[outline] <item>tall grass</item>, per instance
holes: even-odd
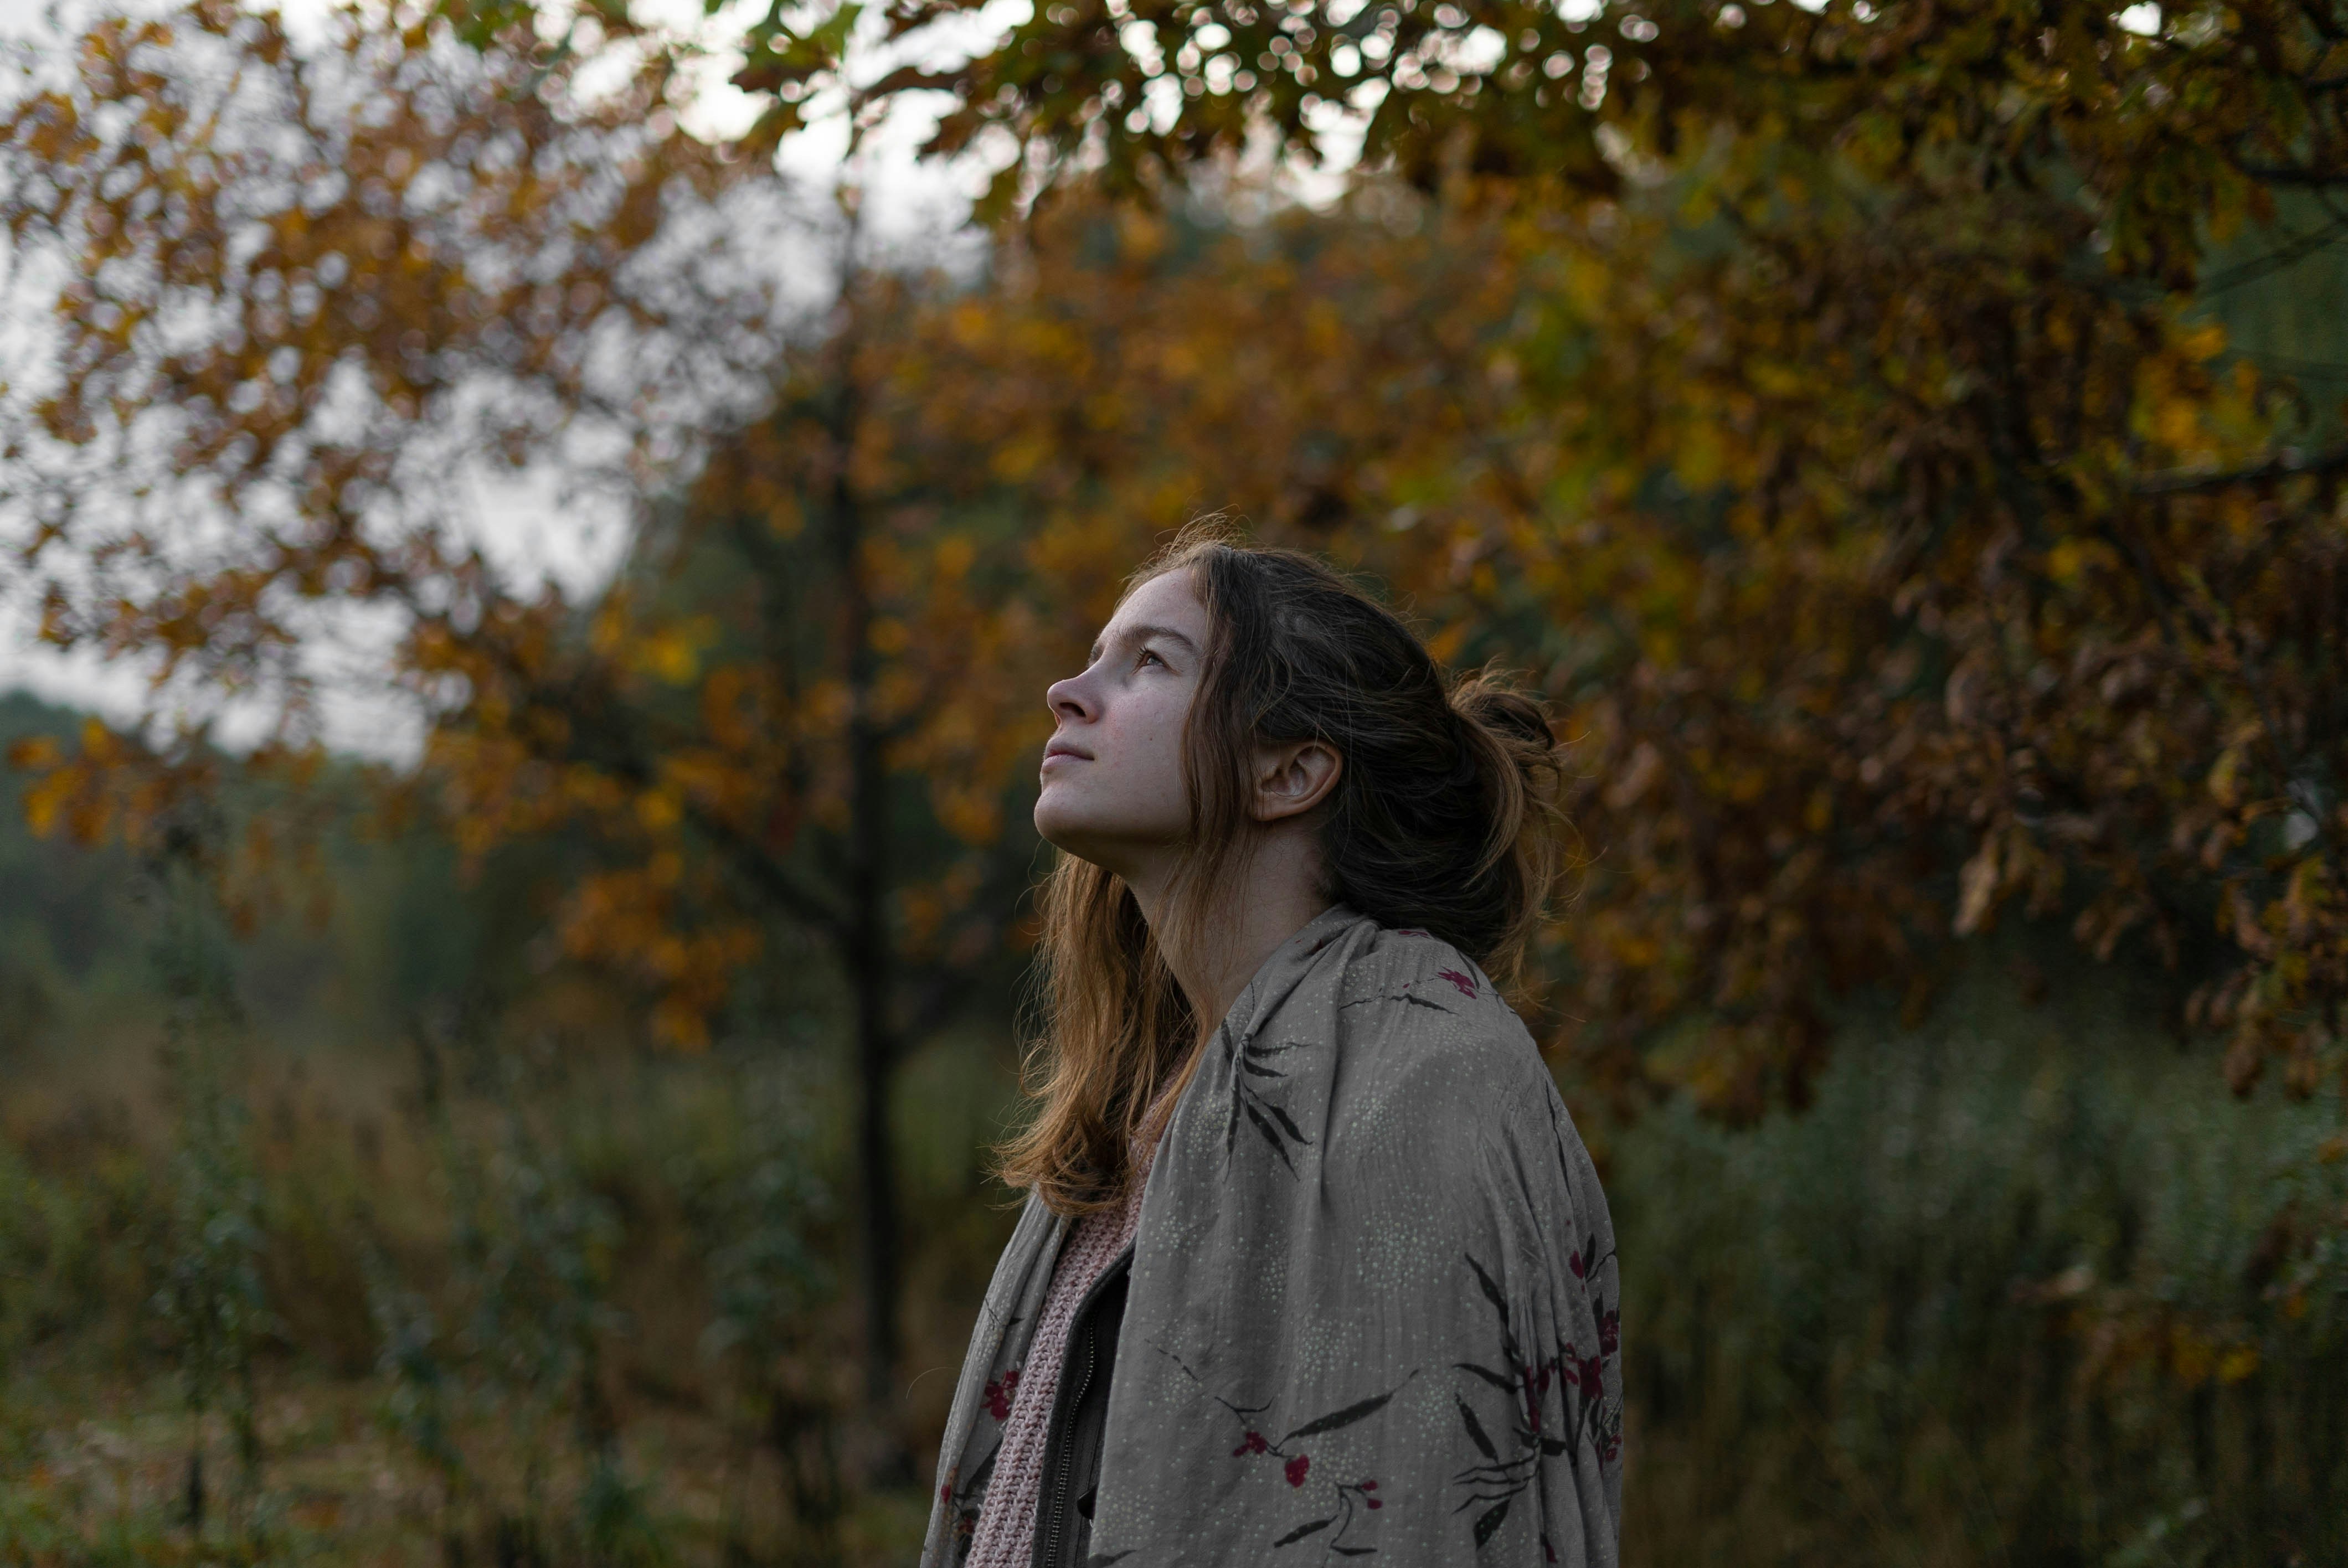
[[[262,1561],[298,1555],[486,1566],[891,1561],[919,1526],[910,1501],[851,1497],[839,1460],[852,1403],[852,1331],[829,1261],[839,1244],[819,1132],[839,1091],[820,1059],[766,1043],[692,1061],[639,1057],[605,1042],[484,1031],[422,1034],[386,1104],[347,1103],[333,1064],[221,1050],[198,1058],[173,1034],[165,1072],[141,1096],[185,1115],[93,1116],[54,1083],[40,1098],[59,1112],[0,1142],[0,1563]],[[224,1474],[235,1512],[210,1526],[191,1498]],[[88,1104],[108,1100],[109,1064],[90,1063]]]
[[[1641,1563],[1813,1563],[1823,1554],[1883,1564],[2263,1564],[2348,1563],[2348,1296],[2336,1235],[2348,1184],[2318,1153],[2339,1122],[2339,1104],[2230,1101],[2211,1059],[2182,1048],[2105,972],[2034,1009],[1997,972],[1983,968],[1921,1030],[1904,1032],[1880,1015],[1852,1018],[1814,1108],[1735,1133],[1669,1108],[1615,1138],[1610,1194],[1621,1229],[1632,1399],[1631,1554]]]

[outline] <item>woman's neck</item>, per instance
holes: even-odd
[[[1169,943],[1168,962],[1198,1019],[1200,1042],[1210,1038],[1243,989],[1267,958],[1298,931],[1332,906],[1323,890],[1317,836],[1310,831],[1276,830],[1264,833],[1245,865],[1200,926],[1194,943],[1179,952]],[[1163,933],[1168,877],[1160,876],[1147,882],[1128,880],[1141,911],[1155,931]]]

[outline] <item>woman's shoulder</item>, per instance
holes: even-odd
[[[1342,1183],[1443,1194],[1463,1214],[1490,1201],[1532,1204],[1540,1214],[1572,1213],[1577,1225],[1603,1209],[1585,1149],[1548,1064],[1524,1023],[1483,970],[1449,942],[1424,930],[1385,927],[1357,933],[1342,983],[1328,1122]]]
[[[1337,1003],[1342,1035],[1373,1056],[1377,1077],[1404,1079],[1422,1092],[1463,1097],[1488,1108],[1494,1098],[1545,1101],[1556,1091],[1547,1066],[1522,1020],[1479,966],[1450,942],[1423,928],[1383,927],[1365,920],[1347,955]]]

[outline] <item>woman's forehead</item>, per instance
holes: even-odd
[[[1205,629],[1207,614],[1194,589],[1189,569],[1169,569],[1134,586],[1124,595],[1104,630],[1104,636],[1122,630],[1136,623],[1167,623],[1195,631]]]

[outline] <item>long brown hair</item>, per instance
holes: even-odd
[[[1040,964],[1025,1075],[1039,1111],[1025,1130],[996,1151],[1003,1180],[1035,1191],[1055,1212],[1076,1216],[1122,1201],[1133,1140],[1154,1143],[1199,1059],[1200,1026],[1164,954],[1192,949],[1258,841],[1249,812],[1249,764],[1254,744],[1320,739],[1343,759],[1337,784],[1319,809],[1324,896],[1391,927],[1421,928],[1452,943],[1504,987],[1514,984],[1560,865],[1558,749],[1543,708],[1493,673],[1447,676],[1405,621],[1322,561],[1300,551],[1242,545],[1220,518],[1190,524],[1128,581],[1126,594],[1166,572],[1188,571],[1211,628],[1182,743],[1190,815],[1182,860],[1166,900],[1165,931],[1153,930],[1122,878],[1063,851],[1040,888]]]

